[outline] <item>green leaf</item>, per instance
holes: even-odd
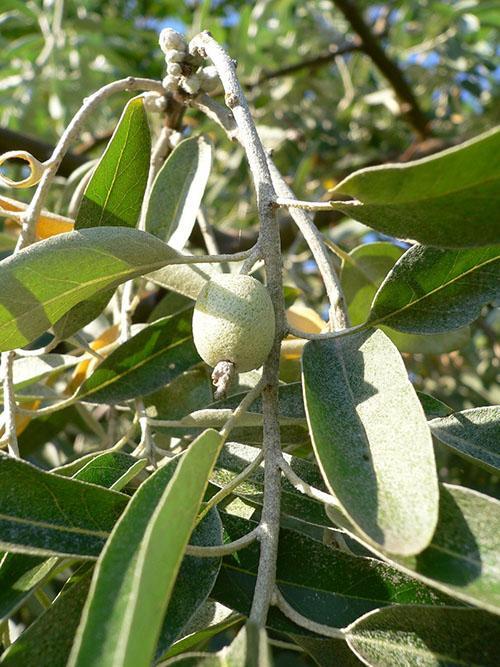
[[[16,611],[31,594],[35,588],[41,584],[48,578],[58,559],[54,557],[45,560],[38,557],[19,554],[5,553],[0,563],[0,622],[4,621]]]
[[[192,137],[181,142],[169,156],[156,176],[148,202],[146,217],[146,231],[157,236],[174,248],[182,250],[188,240],[195,223],[201,201],[211,169],[212,159],[211,145],[202,137]]]
[[[473,462],[482,466],[494,473],[498,474],[500,470],[500,406],[487,406],[454,413],[445,417],[433,419],[429,424],[433,435],[439,440],[458,454]]]
[[[15,360],[13,367],[13,375],[14,385],[16,389],[20,389],[38,381],[56,372],[72,367],[79,363],[80,359],[76,356],[59,354],[42,354],[36,357],[22,357]]]
[[[349,253],[351,261],[343,261],[341,277],[344,294],[348,305],[350,319],[352,325],[362,324],[368,319],[372,302],[379,287],[396,262],[404,253],[403,249],[390,243],[382,242],[360,245]],[[468,339],[470,334],[469,329],[465,327],[452,333],[429,335],[418,335],[401,333],[389,327],[382,327],[401,352],[438,354],[460,348]]]
[[[346,636],[349,646],[365,663],[374,667],[421,667],[458,666],[470,665],[485,667],[496,667],[500,661],[500,651],[498,639],[500,635],[500,619],[480,610],[443,607],[426,607],[400,605],[390,608],[380,609],[365,615],[352,624],[346,631]]]
[[[161,319],[147,326],[129,340],[122,344],[100,363],[80,387],[77,398],[95,403],[115,403],[151,393],[163,386],[200,361],[192,339],[191,328],[192,308],[175,315]]]
[[[186,545],[193,529],[198,509],[205,491],[208,478],[222,444],[221,436],[215,431],[207,430],[194,442],[182,457],[173,474],[170,468],[161,468],[142,485],[131,500],[126,511],[114,529],[98,562],[89,595],[68,665],[72,667],[98,665],[102,667],[118,665],[135,667],[150,666],[160,631],[163,615],[168,604]]]
[[[75,229],[104,226],[116,226],[135,227],[139,217],[148,177],[150,160],[151,140],[147,118],[144,108],[143,100],[140,96],[129,101],[124,110],[116,129],[86,188],[75,222]]]
[[[207,264],[203,264],[197,265],[193,264],[179,265],[166,266],[159,270],[147,275],[147,279],[164,288],[170,290],[187,297],[193,300],[197,299],[199,293],[205,284],[210,278],[212,271]]]
[[[295,531],[281,528],[280,533],[277,567],[277,586],[291,606],[311,620],[336,627],[347,625],[366,612],[382,606],[394,604],[444,604],[450,599],[441,597],[426,587],[377,560],[359,557],[330,547]],[[248,616],[251,605],[259,561],[259,543],[253,543],[248,547],[224,558],[220,574],[211,595],[215,600]],[[228,540],[238,539],[256,526],[255,522],[221,512],[224,529]],[[311,635],[309,631],[296,625],[273,607],[268,618],[268,627],[281,632],[290,632],[300,635]]]
[[[172,592],[156,649],[156,660],[160,659],[180,636],[184,629],[189,623],[196,612],[206,600],[212,589],[217,577],[221,563],[222,558],[197,558],[187,555],[183,560]],[[194,530],[190,540],[190,544],[201,546],[214,546],[222,543],[222,525],[217,511],[213,508]]]
[[[500,614],[500,502],[476,491],[462,487],[450,485],[440,485],[440,500],[439,521],[431,543],[427,549],[417,556],[409,557],[396,557],[370,545],[349,522],[346,518],[332,507],[328,507],[326,511],[334,523],[379,556],[396,567],[435,588],[465,602],[476,605],[488,611]]]
[[[418,246],[414,246],[407,251],[395,265],[380,287],[373,301],[368,321],[372,326],[386,324],[400,331],[411,333],[439,333],[455,329],[469,323],[477,318],[483,305],[494,299],[499,294],[500,274],[500,246],[479,249],[447,250]]]
[[[82,302],[75,305],[59,320],[52,327],[55,336],[62,340],[70,337],[95,319],[102,313],[111,299],[115,290],[113,289],[100,292]]]
[[[0,352],[22,346],[32,341],[47,330],[75,305],[110,287],[114,287],[134,277],[145,274],[166,264],[174,257],[178,257],[178,253],[147,233],[132,229],[103,227],[61,234],[37,243],[0,262]]]
[[[359,170],[342,181],[333,190],[333,195],[350,195],[358,200],[350,202],[332,202],[332,207],[390,236],[413,239],[425,245],[448,247],[482,246],[500,242],[500,228],[498,216],[498,197],[500,181],[500,130],[494,129],[461,145],[411,163],[378,166]]]
[[[59,559],[55,558],[45,559],[20,553],[6,553],[0,564],[0,621],[13,614],[16,610],[49,575]],[[145,460],[137,460],[133,457],[121,452],[107,452],[95,455],[73,474],[73,470],[60,468],[53,471],[59,474],[72,474],[75,479],[117,490],[122,487],[117,488],[131,470],[138,473],[138,463],[141,470],[146,464]]]
[[[72,556],[90,559],[97,557],[111,529],[127,503],[127,496],[73,479],[69,479],[50,473],[44,472],[27,463],[2,455],[0,459],[0,547],[10,551],[30,554]]]
[[[407,555],[419,553],[429,544],[436,525],[438,510],[438,487],[432,441],[423,410],[408,377],[402,359],[394,346],[383,332],[370,330],[341,338],[307,342],[302,359],[305,403],[315,454],[327,484],[349,517],[371,542],[384,546],[387,551]]]
[[[345,641],[341,639],[331,639],[290,634],[291,639],[308,653],[319,667],[332,667],[332,665],[338,665],[342,667],[358,667],[365,664],[360,661],[352,652]]]
[[[25,667],[29,665],[35,665],[39,667],[66,667],[67,661],[78,625],[83,607],[87,596],[92,574],[92,569],[86,569],[82,572],[76,573],[68,582],[49,608],[31,624],[7,650],[1,657],[0,664],[10,667]]]
[[[447,405],[438,399],[424,392],[416,391],[417,395],[424,410],[427,419],[431,420],[437,417],[442,417],[447,416],[453,412],[452,408]]]

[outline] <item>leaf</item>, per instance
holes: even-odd
[[[417,395],[424,410],[427,419],[431,420],[437,417],[442,417],[447,416],[453,412],[452,408],[447,405],[438,399],[424,392],[416,391]]]
[[[351,651],[344,640],[340,639],[331,639],[290,634],[293,641],[305,650],[319,667],[332,667],[332,665],[338,665],[342,667],[358,667],[365,664],[360,661]]]
[[[200,361],[193,342],[191,330],[192,308],[172,316],[161,319],[147,326],[137,334],[114,350],[104,361],[100,363],[80,387],[78,398],[95,403],[115,403],[151,393],[163,386]]]
[[[0,564],[0,621],[13,614],[16,610],[49,575],[59,560],[54,557],[45,559],[20,553],[6,553]],[[54,470],[57,474],[72,474],[75,479],[118,490],[117,486],[126,476],[127,472],[132,470],[137,471],[138,464],[143,468],[146,464],[146,460],[137,460],[133,457],[121,452],[106,452],[95,455],[80,468],[73,473],[72,469],[59,468]]]
[[[171,153],[156,176],[148,202],[146,217],[146,231],[168,242],[170,246],[181,251],[188,240],[194,226],[202,198],[210,173],[212,162],[212,146],[202,137],[192,137],[181,142]]]
[[[71,355],[53,354],[42,354],[36,357],[22,357],[15,360],[13,367],[13,375],[14,385],[16,389],[20,389],[40,380],[55,372],[69,368],[80,362],[79,358]]]
[[[138,230],[103,227],[62,234],[35,244],[0,262],[0,352],[25,345],[35,339],[63,317],[72,307],[104,290],[165,265],[179,254],[152,236]]]
[[[98,317],[104,310],[114,294],[115,288],[100,292],[89,298],[75,305],[60,319],[53,325],[52,329],[55,336],[62,340],[67,339]]]
[[[326,483],[350,518],[371,542],[382,546],[388,551],[407,555],[419,553],[429,544],[436,525],[438,510],[438,488],[432,441],[423,410],[408,377],[402,359],[394,346],[383,332],[372,330],[336,339],[309,341],[305,347],[302,361],[305,403],[314,451]]]
[[[500,270],[499,252],[500,246],[493,246],[489,248],[458,250],[447,250],[418,246],[414,246],[405,253],[387,276],[374,297],[368,322],[372,326],[386,324],[400,331],[411,333],[439,333],[455,329],[469,323],[477,318],[483,305],[494,299],[499,292]]]
[[[446,604],[450,599],[436,595],[433,591],[375,559],[359,557],[330,547],[295,531],[281,528],[280,533],[277,566],[277,586],[290,605],[311,620],[336,627],[347,625],[366,612],[381,606],[396,604]],[[259,543],[253,543],[248,547],[224,558],[220,574],[211,595],[215,600],[248,616],[251,607],[259,561]],[[234,540],[249,532],[256,523],[221,511],[226,539]],[[274,630],[301,635],[312,635],[310,631],[296,625],[274,607],[269,613],[267,626]]]
[[[440,507],[438,524],[431,543],[427,549],[417,556],[409,557],[396,557],[370,545],[345,518],[331,506],[325,510],[334,523],[342,528],[351,536],[382,558],[396,567],[435,588],[467,603],[473,604],[493,613],[500,614],[500,501],[464,487],[449,485],[440,485]]]
[[[49,608],[30,625],[6,651],[2,656],[0,664],[10,667],[25,667],[30,664],[38,667],[66,667],[67,661],[78,625],[83,607],[87,596],[93,570],[85,570],[74,574]]]
[[[203,264],[197,265],[193,264],[179,265],[166,266],[146,276],[147,279],[164,288],[170,290],[194,300],[196,300],[199,293],[207,281],[213,271],[207,264]]]
[[[143,483],[130,502],[127,509],[113,531],[98,562],[90,591],[68,665],[72,667],[98,665],[102,667],[118,665],[138,667],[151,665],[164,613],[169,601],[186,545],[189,539],[210,473],[222,444],[221,436],[216,431],[208,430],[193,442],[178,464],[173,476],[170,468],[161,468]]]
[[[472,665],[486,667],[496,667],[500,661],[500,651],[498,639],[500,635],[500,619],[480,610],[443,607],[425,607],[400,605],[395,607],[376,610],[355,621],[346,631],[347,642],[351,648],[365,663],[374,667],[399,667],[403,664],[408,667],[427,667]]]
[[[135,227],[139,217],[148,177],[150,160],[151,144],[150,132],[142,98],[138,97],[129,101],[125,108],[111,139],[86,188],[75,222],[75,229],[105,226],[116,226]]]
[[[30,554],[72,556],[90,559],[97,557],[111,529],[127,503],[127,496],[100,488],[94,485],[44,472],[27,463],[2,455],[0,459],[0,547],[10,551]]]
[[[352,325],[363,324],[369,317],[371,304],[379,287],[396,262],[404,253],[403,249],[390,243],[382,242],[360,245],[349,253],[352,262],[343,261],[341,280],[344,293],[349,309],[349,314]],[[447,332],[442,334],[426,335],[405,334],[388,327],[383,327],[384,332],[388,335],[401,352],[437,354],[460,348],[469,338],[470,330],[465,327],[452,333]]]
[[[212,589],[217,577],[221,563],[222,558],[197,558],[187,555],[183,560],[174,586],[160,633],[159,640],[156,649],[156,660],[160,659],[180,636],[196,612],[206,600]],[[222,543],[222,525],[217,511],[213,508],[194,530],[189,543],[200,546],[214,546]]]
[[[434,246],[451,247],[483,246],[500,242],[498,211],[498,197],[500,177],[500,129],[493,129],[461,145],[431,156],[410,163],[378,166],[359,170],[342,181],[333,190],[333,195],[350,195],[358,201],[332,202],[332,207],[390,236],[413,239],[423,244]]]
[[[454,413],[445,417],[433,419],[429,424],[432,434],[439,440],[456,453],[496,474],[500,472],[500,406],[487,406]]]

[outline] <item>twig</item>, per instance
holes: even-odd
[[[314,70],[334,62],[338,56],[360,50],[359,39],[356,38],[353,42],[340,46],[332,44],[326,51],[316,56],[270,71],[265,71],[254,81],[247,82],[244,88],[252,89],[270,80],[290,75],[305,69]]]
[[[240,538],[231,542],[222,545],[212,546],[206,546],[188,545],[186,549],[186,554],[190,556],[201,557],[218,557],[228,555],[246,547],[257,539],[258,539],[261,532],[260,526],[256,526],[252,531]]]
[[[265,625],[275,579],[280,517],[281,476],[278,462],[281,455],[278,413],[278,377],[280,346],[284,330],[284,302],[282,286],[282,273],[279,229],[273,205],[276,196],[273,188],[265,153],[259,138],[244,95],[236,75],[234,62],[208,33],[200,33],[191,43],[191,51],[210,57],[216,68],[224,88],[226,105],[232,110],[238,130],[238,137],[246,153],[256,192],[260,224],[259,241],[265,264],[268,288],[276,314],[276,332],[274,344],[263,370],[263,393],[265,479],[264,496],[261,523],[262,527],[261,552],[253,601],[249,618],[261,628]]]
[[[285,599],[277,587],[276,586],[273,596],[273,603],[282,613],[299,626],[321,635],[335,639],[345,640],[346,638],[343,630],[315,622],[296,611]]]
[[[322,277],[330,304],[330,326],[335,332],[350,326],[344,296],[330,255],[325,248],[322,234],[315,225],[312,216],[308,211],[291,207],[289,212],[309,246]],[[268,158],[273,183],[280,198],[275,201],[296,202],[293,191],[288,186],[270,158]]]
[[[303,331],[290,325],[287,328],[287,332],[295,337],[307,340],[322,340],[334,338],[339,338],[362,330],[366,327],[365,323],[351,327],[347,327],[339,331],[316,333],[312,333]]]
[[[312,202],[300,200],[295,199],[291,197],[278,197],[275,202],[277,206],[281,207],[290,208],[297,208],[303,210],[314,212],[321,211],[327,211],[332,210],[332,207],[330,201],[320,202]]]
[[[2,368],[4,399],[4,409],[5,431],[9,454],[19,458],[19,450],[17,438],[16,423],[16,407],[13,379],[13,366],[15,355],[13,352],[8,352],[2,355]]]
[[[299,477],[293,470],[287,461],[283,457],[280,462],[280,466],[285,476],[294,487],[302,493],[329,506],[338,507],[340,506],[338,501],[335,497],[316,488],[310,485]]]
[[[218,504],[229,495],[246,479],[259,467],[264,458],[264,453],[262,449],[254,460],[227,484],[222,488],[207,501],[199,514],[199,520],[205,516],[209,512],[211,508]]]

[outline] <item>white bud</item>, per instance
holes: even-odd
[[[185,51],[187,48],[187,44],[184,38],[180,33],[176,31],[171,28],[166,28],[161,31],[159,38],[159,42],[161,50],[166,53],[170,49],[174,49],[181,50]]]
[[[193,95],[197,94],[200,88],[201,83],[198,74],[193,74],[192,76],[181,78],[181,86],[188,94]]]
[[[219,84],[219,79],[216,68],[212,66],[209,66],[202,69],[199,74],[201,82],[201,88],[207,92],[211,92],[217,88]]]
[[[145,109],[149,112],[157,112],[158,110],[156,103],[162,97],[158,94],[152,91],[144,93],[143,97],[144,105]]]
[[[177,131],[172,131],[170,135],[169,136],[169,142],[172,148],[174,148],[182,139],[183,138],[181,133]]]
[[[167,66],[167,72],[168,74],[173,76],[177,76],[177,77],[182,75],[182,70],[181,66],[177,63],[173,62],[170,62]]]
[[[166,96],[159,96],[154,100],[155,106],[155,111],[157,112],[161,112],[165,110],[167,105],[167,101],[165,97]]]
[[[181,50],[175,49],[170,49],[165,52],[165,59],[167,63],[176,63],[183,62],[187,56],[186,52]]]
[[[168,75],[163,79],[162,84],[164,89],[169,92],[174,92],[178,89],[179,83],[179,78],[171,75]]]

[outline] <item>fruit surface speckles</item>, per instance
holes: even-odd
[[[231,361],[235,366],[237,372],[245,372],[259,367],[263,364],[271,349],[275,331],[275,318],[273,306],[268,291],[262,283],[248,275],[236,275],[222,274],[213,277],[201,290],[196,303],[193,316],[193,336],[195,345],[199,354],[206,363],[213,367],[220,361]]]

